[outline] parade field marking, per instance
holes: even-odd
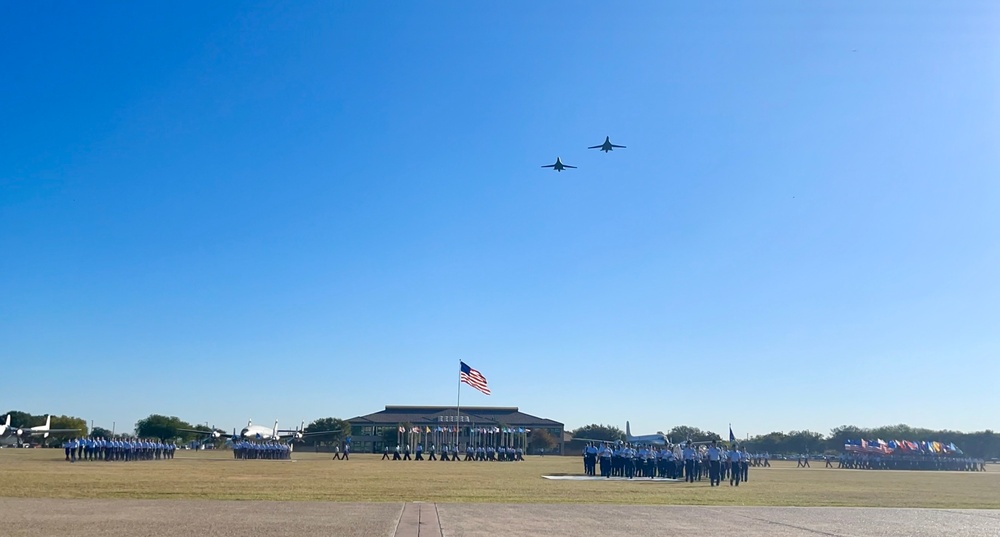
[[[625,480],[594,480],[580,481],[543,479],[542,475],[583,474],[580,457],[529,457],[526,462],[506,463],[419,461],[381,461],[379,456],[351,454],[351,461],[333,461],[330,454],[296,453],[294,465],[272,461],[234,461],[229,452],[178,452],[176,460],[137,462],[63,462],[62,451],[49,449],[0,449],[0,465],[5,477],[0,496],[11,498],[177,499],[328,501],[345,502],[524,503],[596,503],[644,505],[916,507],[935,508],[1000,508],[1000,466],[988,465],[985,473],[901,471],[834,470],[820,468],[798,469],[793,462],[774,462],[775,468],[750,470],[750,481],[738,487],[709,488],[707,481],[656,486]]]

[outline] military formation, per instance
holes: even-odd
[[[728,479],[733,487],[748,480],[750,468],[754,459],[745,449],[741,450],[736,446],[726,449],[713,442],[709,445],[699,445],[689,442],[667,446],[635,445],[620,442],[599,444],[591,442],[583,449],[584,469],[587,476],[597,476],[598,468],[602,477],[683,479],[687,482],[701,481],[707,477],[711,486],[718,486],[722,480]]]
[[[177,446],[170,443],[165,443],[155,439],[142,439],[136,438],[108,439],[97,437],[87,437],[68,440],[62,444],[65,454],[65,460],[74,463],[78,461],[145,461],[150,460],[173,459]]]
[[[233,442],[233,455],[236,460],[286,460],[291,458],[292,448],[290,444],[285,442],[271,440],[263,441],[242,440]]]
[[[425,451],[422,444],[418,444],[411,452],[411,445],[396,445],[394,449],[390,451],[388,445],[383,448],[382,460],[429,460],[452,461],[483,461],[512,462],[524,460],[524,452],[522,447],[482,445],[475,446],[468,444],[463,451],[458,443],[452,447],[445,443],[440,447],[440,454],[432,442]]]
[[[836,458],[837,462],[836,468],[875,470],[909,470],[986,472],[986,463],[984,459],[961,457],[946,457],[923,455],[897,455],[885,456],[876,454],[856,453],[845,453]],[[826,460],[826,467],[834,467],[833,458],[829,456]]]

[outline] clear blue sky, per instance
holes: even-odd
[[[682,423],[735,434],[899,423],[962,430],[997,429],[1000,343],[1000,6],[995,2],[786,2],[629,2],[529,2],[7,3],[0,10],[0,363],[4,380],[0,408],[75,415],[120,429],[154,412],[227,428],[277,419],[288,426],[326,416],[348,418],[394,404],[455,404],[460,358],[486,374],[493,396],[462,387],[462,405],[512,405],[575,427],[599,421],[647,433]],[[585,150],[608,136],[629,148],[608,154]],[[558,157],[580,168],[559,173],[539,167]]]

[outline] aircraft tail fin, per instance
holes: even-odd
[[[9,413],[6,417],[5,425],[6,427],[10,427],[11,421],[11,416]]]
[[[631,437],[632,435],[630,431],[630,425],[629,421],[626,421],[626,435],[627,437]]]
[[[272,431],[272,438],[277,438],[278,434],[278,420],[276,419],[273,426]]]
[[[45,429],[50,429],[51,427],[51,415],[46,415]]]

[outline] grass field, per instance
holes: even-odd
[[[352,455],[351,461],[332,461],[328,454],[296,453],[293,461],[233,461],[230,452],[179,452],[173,461],[118,463],[90,462],[66,463],[60,450],[4,449],[0,450],[1,496],[41,498],[104,498],[270,500],[369,502],[394,501],[550,503],[601,503],[707,505],[832,506],[966,508],[1000,508],[1000,468],[990,464],[986,473],[828,470],[820,468],[796,469],[793,462],[777,462],[771,469],[751,469],[750,482],[738,488],[709,488],[707,481],[696,483],[581,482],[544,480],[541,474],[582,474],[582,462],[576,457],[532,457],[523,463],[407,462],[380,461],[377,455]]]

